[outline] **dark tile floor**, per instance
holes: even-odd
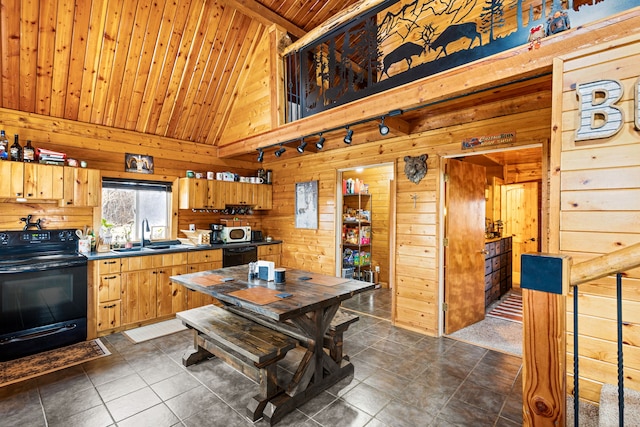
[[[345,334],[345,349],[355,367],[355,377],[346,379],[285,417],[278,426],[511,426],[521,425],[521,359],[446,338],[433,338],[393,327],[388,320],[392,297],[388,290],[380,289],[353,298],[344,306],[365,313]],[[217,359],[212,359],[186,369],[180,363],[182,351],[191,343],[191,333],[186,331],[135,345],[120,333],[102,339],[112,353],[110,356],[0,389],[0,426],[89,426],[93,427],[108,426],[248,426],[252,424],[243,415],[247,400],[256,393],[256,384]],[[300,353],[293,351],[282,362],[279,376],[291,375],[291,367]],[[261,419],[254,424],[259,427],[268,425]]]

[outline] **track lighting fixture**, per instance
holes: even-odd
[[[348,125],[346,128],[347,131],[345,136],[343,140],[346,144],[351,144],[352,142],[353,130],[349,129]]]
[[[300,144],[297,148],[297,150],[299,153],[303,153],[305,150],[305,146],[306,148],[307,142],[303,139],[301,139],[301,143]]]
[[[262,162],[263,162],[264,155],[264,151],[261,149],[259,149],[259,153],[257,159],[257,161],[261,163]]]
[[[279,149],[274,152],[275,156],[279,158],[286,150],[286,149],[281,145]]]
[[[382,116],[381,119],[381,121],[379,125],[379,134],[383,136],[388,134],[389,132],[389,127],[385,125],[384,120],[384,116]]]
[[[319,134],[319,140],[315,143],[316,147],[318,150],[322,150],[324,145],[325,139],[322,135],[322,134],[323,133]]]

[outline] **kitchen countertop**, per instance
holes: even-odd
[[[93,252],[86,254],[87,260],[97,260],[115,258],[119,258],[131,256],[142,256],[163,254],[167,253],[184,252],[233,248],[279,244],[283,242],[280,240],[253,242],[231,243],[200,245],[194,246],[181,244],[179,240],[174,241],[170,241],[154,242],[145,246],[141,251],[138,244],[134,246],[132,250],[123,250],[119,252],[114,251],[102,252]],[[160,246],[163,248],[152,248]]]

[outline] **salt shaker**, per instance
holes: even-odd
[[[249,264],[248,273],[248,279],[249,281],[253,281],[255,278],[255,272],[254,274],[255,268],[255,264],[254,262],[250,262]]]

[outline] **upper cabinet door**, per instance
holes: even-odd
[[[24,197],[24,184],[23,180],[24,172],[24,163],[19,162],[1,161],[0,164],[0,174],[3,178],[0,181],[0,198],[7,198]]]
[[[64,196],[60,206],[71,206],[96,207],[100,205],[101,182],[99,170],[82,168],[64,167]]]

